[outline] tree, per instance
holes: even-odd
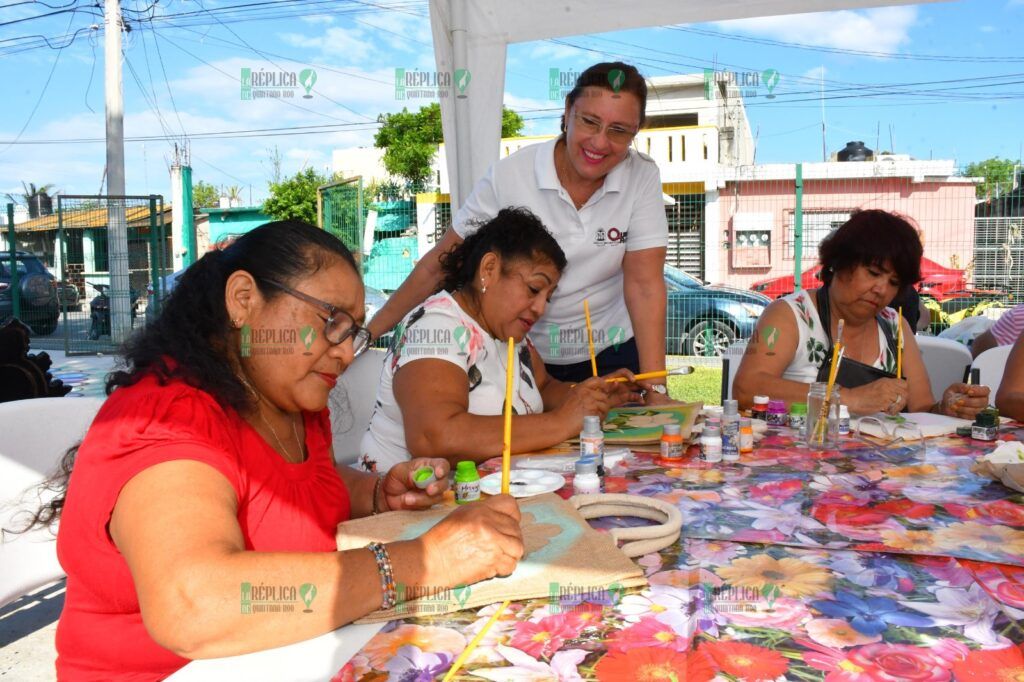
[[[328,183],[329,179],[310,166],[282,182],[269,182],[270,197],[263,203],[262,212],[278,220],[296,219],[315,225],[317,221],[317,188]]]
[[[385,149],[383,160],[387,172],[404,180],[411,191],[422,187],[430,176],[432,162],[438,146],[443,140],[440,107],[438,103],[433,103],[415,112],[410,112],[406,109],[394,114],[382,114],[377,117],[381,126],[374,138],[376,147]],[[513,111],[503,107],[502,124],[502,137],[518,136],[524,125],[523,118]]]
[[[54,184],[46,184],[38,187],[33,183],[26,183],[22,180],[23,193],[17,196],[7,193],[6,195],[10,202],[15,203],[20,203],[28,206],[34,196],[41,195],[48,195],[50,191],[54,188]]]
[[[215,208],[219,207],[220,190],[215,186],[202,180],[193,185],[193,207],[197,209],[200,208]]]
[[[976,187],[976,196],[981,199],[1004,194],[1013,188],[1014,172],[1015,167],[1020,164],[1020,160],[1016,161],[994,157],[986,160],[969,164],[965,170],[965,175],[969,177],[981,177],[985,180]]]

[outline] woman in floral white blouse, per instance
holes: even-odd
[[[845,321],[841,340],[846,350],[836,382],[842,387],[841,400],[855,414],[935,411],[962,418],[971,418],[988,404],[989,388],[956,383],[946,389],[942,400],[935,404],[927,372],[912,329],[887,305],[902,287],[914,286],[921,280],[920,267],[923,249],[917,230],[905,218],[880,210],[857,211],[850,220],[821,242],[819,249],[823,287],[815,290],[799,290],[773,303],[763,312],[734,382],[734,392],[741,405],[750,406],[755,395],[762,394],[790,402],[803,402],[811,382],[824,380],[830,367],[833,343],[839,333],[839,320]],[[897,324],[902,325],[903,349],[902,376],[897,377]]]
[[[573,385],[552,379],[526,335],[541,316],[566,267],[566,257],[556,241],[535,216],[525,209],[504,209],[444,257],[442,289],[412,311],[398,327],[381,378],[374,414],[361,451],[380,471],[425,452],[452,460],[483,460],[501,453],[503,442],[503,410],[506,382],[507,340],[512,337],[516,344],[513,372],[513,452],[531,452],[551,446],[580,433],[584,415],[605,415],[612,406],[640,399],[636,383],[608,383],[601,376]],[[621,369],[607,376],[633,377],[629,370]]]

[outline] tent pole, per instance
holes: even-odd
[[[469,100],[466,92],[460,92],[455,81],[455,75],[459,70],[468,68],[467,36],[468,32],[466,0],[449,0],[453,53],[452,86],[449,94],[454,98],[454,103],[457,170],[456,177],[450,184],[455,190],[452,197],[452,208],[453,214],[469,196],[474,180],[471,176],[472,171],[471,156],[472,145],[469,112]]]

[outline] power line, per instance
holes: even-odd
[[[189,140],[206,139],[230,139],[267,136],[277,136],[319,134],[357,130],[369,130],[377,128],[380,124],[376,122],[355,122],[355,123],[288,126],[237,130],[215,131],[193,133],[189,135]],[[92,138],[72,138],[41,140],[23,140],[15,142],[0,141],[1,144],[36,145],[63,144],[89,144],[106,142],[102,136]],[[145,135],[125,137],[125,142],[141,142],[175,140],[181,136],[166,135]]]

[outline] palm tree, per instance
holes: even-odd
[[[22,180],[23,192],[18,198],[8,192],[6,195],[11,202],[24,204],[28,207],[30,219],[39,217],[41,213],[41,209],[45,208],[44,214],[48,214],[52,211],[49,193],[56,185],[50,184],[42,185],[38,187],[33,183],[26,183]]]

